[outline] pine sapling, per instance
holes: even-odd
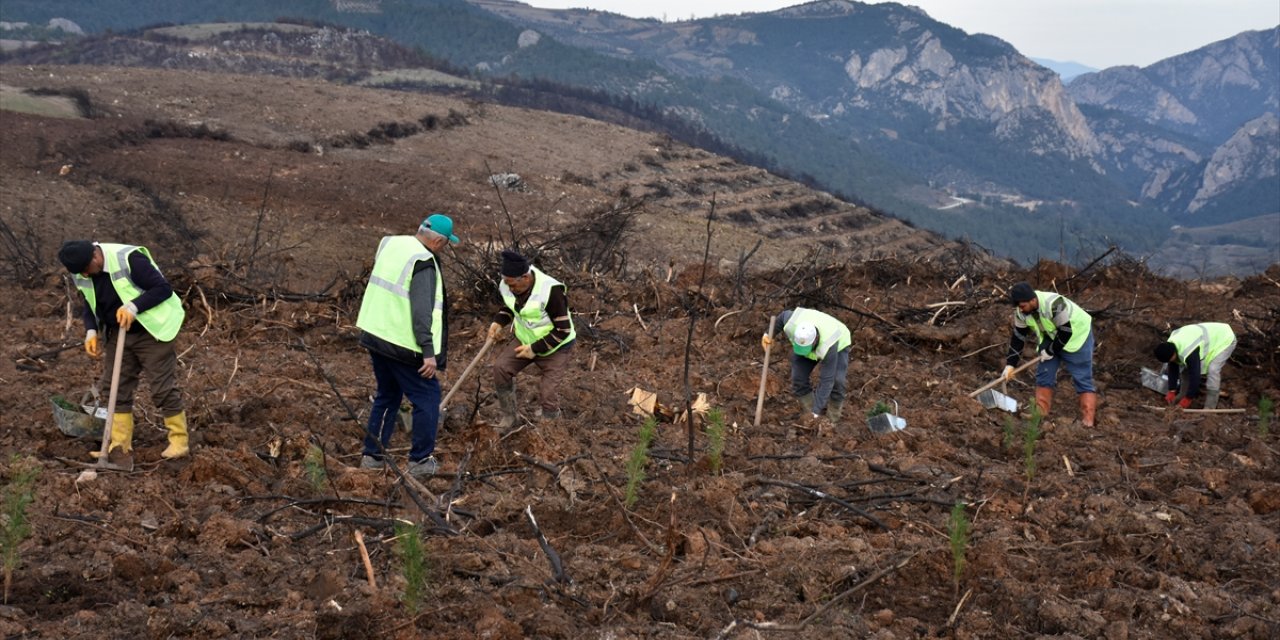
[[[953,582],[954,590],[958,595],[959,581],[966,564],[966,551],[969,540],[970,526],[965,514],[965,506],[963,502],[957,502],[951,511],[948,529],[953,562]]]
[[[30,533],[30,524],[27,513],[27,507],[34,501],[34,482],[40,471],[39,467],[28,459],[15,455],[10,462],[11,476],[4,488],[2,511],[0,515],[0,554],[3,558],[4,586],[3,590],[4,602],[8,603],[13,573],[20,565],[20,545]]]
[[[1258,409],[1259,413],[1258,424],[1259,434],[1264,438],[1268,437],[1270,424],[1274,415],[1274,403],[1269,397],[1264,396],[1259,399]]]
[[[708,411],[707,419],[708,455],[710,467],[712,474],[718,474],[722,467],[726,436],[725,420],[723,411],[718,408],[713,408]]]
[[[396,542],[395,548],[401,564],[401,574],[405,581],[404,591],[401,596],[401,600],[412,615],[417,615],[425,597],[428,580],[428,565],[425,548],[420,533],[420,527],[416,524],[397,522],[395,526]]]
[[[638,498],[638,489],[645,477],[645,470],[648,460],[648,455],[652,441],[656,434],[657,421],[655,417],[649,416],[640,427],[638,441],[632,450],[626,465],[628,480],[625,496],[625,503],[627,507],[632,507]]]
[[[1026,425],[1023,435],[1024,470],[1028,486],[1033,479],[1036,471],[1035,450],[1036,444],[1042,433],[1040,427],[1043,418],[1037,404],[1032,409],[1031,416]]]
[[[868,419],[882,414],[888,414],[892,413],[892,407],[884,401],[877,401],[877,403],[870,409],[866,412],[866,416]]]
[[[1016,426],[1012,416],[1005,414],[1002,435],[1002,447],[1006,452],[1013,449],[1016,439]]]
[[[327,482],[327,472],[325,466],[325,458],[324,451],[317,445],[313,443],[308,446],[304,461],[304,467],[306,476],[313,489],[318,493],[323,493]]]

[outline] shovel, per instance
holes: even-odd
[[[119,381],[125,341],[127,336],[123,329],[118,329],[117,342],[114,357],[110,390],[107,408],[107,416],[104,422],[101,447],[96,465],[97,469],[124,471],[128,472],[133,470],[133,459],[131,453],[125,453],[119,463],[114,463],[109,460],[109,452],[111,429],[113,424],[118,392]]]
[[[1017,411],[1017,403],[1015,399],[993,389],[998,385],[1006,381],[1003,375],[967,395],[977,398],[986,409],[999,408],[1011,413]],[[1040,359],[1036,358],[1025,363],[1013,371],[1013,376],[1039,363]]]

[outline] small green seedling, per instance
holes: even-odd
[[[1268,397],[1264,396],[1259,400],[1258,407],[1259,414],[1258,423],[1259,434],[1264,438],[1269,437],[1269,429],[1274,413],[1274,402]]]
[[[878,401],[872,408],[867,411],[866,416],[868,419],[882,414],[891,414],[892,412],[890,405],[883,401]]]
[[[395,526],[396,542],[395,548],[401,564],[401,574],[405,581],[404,591],[401,596],[401,601],[412,615],[417,615],[425,598],[428,581],[428,563],[419,525],[402,522],[397,522]]]
[[[712,474],[718,474],[722,468],[724,451],[726,439],[726,431],[725,420],[723,411],[717,408],[712,408],[707,413],[708,458]]]
[[[953,583],[955,591],[958,592],[960,578],[966,565],[966,552],[969,540],[970,526],[965,514],[965,506],[963,502],[957,502],[951,511],[948,529],[953,562]]]
[[[649,416],[641,426],[638,435],[638,441],[632,450],[626,465],[628,480],[625,497],[625,503],[627,507],[633,506],[638,498],[638,489],[645,477],[645,469],[651,444],[656,434],[657,422],[655,417]]]
[[[1024,471],[1028,485],[1033,479],[1036,471],[1035,450],[1036,444],[1042,433],[1040,427],[1043,417],[1038,406],[1033,404],[1030,416],[1023,432]]]
[[[34,499],[34,483],[40,471],[40,467],[29,459],[16,455],[11,458],[10,465],[11,475],[3,490],[3,510],[0,514],[0,554],[3,558],[4,585],[3,589],[4,603],[8,604],[13,572],[21,565],[20,546],[31,532],[27,509]]]
[[[309,445],[307,452],[304,458],[304,465],[306,477],[314,490],[318,493],[323,493],[327,482],[327,472],[325,466],[325,458],[324,451],[317,445],[313,443]]]
[[[1002,448],[1007,451],[1013,450],[1016,439],[1016,425],[1011,415],[1005,415],[1002,433]]]

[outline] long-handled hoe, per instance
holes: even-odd
[[[129,472],[133,470],[133,458],[131,453],[127,453],[119,462],[110,462],[109,457],[110,438],[117,400],[121,366],[125,341],[127,337],[126,332],[122,329],[118,329],[106,418],[103,429],[101,449],[96,466],[97,469]]]

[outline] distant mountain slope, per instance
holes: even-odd
[[[1245,123],[1267,112],[1280,112],[1280,26],[1272,29],[1247,32],[1141,68],[1129,66],[1116,67],[1078,77],[1070,83],[1068,90],[1075,102],[1122,111],[1151,123],[1217,144],[1225,142]]]
[[[1058,74],[1063,82],[1066,83],[1078,76],[1084,74],[1098,71],[1098,69],[1075,62],[1071,61],[1060,61],[1044,58],[1032,57],[1031,60],[1053,71]]]
[[[1280,113],[1280,27],[1268,30],[1248,32],[1145,67],[1117,67],[1078,77],[1067,88],[1105,144],[1104,161],[1110,173],[1135,190],[1137,196],[1171,214],[1182,224],[1209,225],[1273,213],[1280,209],[1280,133],[1275,126]]]

